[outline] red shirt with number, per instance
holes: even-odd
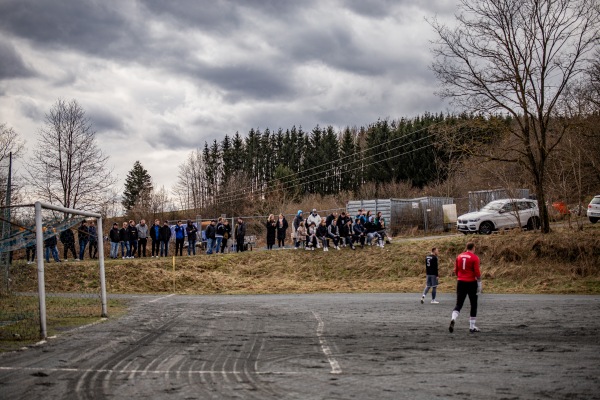
[[[457,257],[455,265],[455,273],[457,277],[457,280],[462,281],[470,282],[478,280],[481,276],[480,271],[480,262],[479,257],[470,251],[467,251],[462,253]]]

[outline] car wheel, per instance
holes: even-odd
[[[528,231],[539,229],[540,225],[540,221],[538,217],[533,217],[528,220],[526,227]]]
[[[492,233],[493,229],[493,226],[491,222],[484,222],[480,224],[479,231],[480,234],[484,234],[488,235]]]
[[[595,218],[591,217],[589,219],[591,223],[596,224],[594,223],[598,222],[599,218]]]

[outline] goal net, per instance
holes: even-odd
[[[69,209],[39,202],[27,205],[11,206],[9,213],[4,212],[1,219],[2,233],[0,240],[0,266],[2,275],[0,279],[0,349],[14,347],[19,340],[43,339],[61,330],[65,330],[89,320],[107,316],[107,305],[104,266],[104,254],[101,215],[80,210]],[[95,230],[89,230],[86,238],[84,230],[75,231],[85,221],[94,226]],[[82,256],[85,262],[76,260]]]

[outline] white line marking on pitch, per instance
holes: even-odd
[[[108,369],[91,369],[69,368],[47,368],[25,367],[12,367],[0,366],[0,371],[21,371],[54,372],[68,372],[91,373],[106,372],[104,373],[141,374],[143,375],[148,374],[169,374],[173,372],[172,370],[132,370],[122,369],[118,370]],[[187,374],[210,374],[219,373],[223,375],[235,375],[239,374],[239,371],[229,371],[223,370],[219,371],[211,370],[188,370]],[[276,371],[268,371],[263,372],[255,372],[256,375],[300,375],[306,373],[288,371],[284,372]],[[249,371],[247,372],[251,373],[253,372]]]
[[[174,296],[176,294],[169,294],[171,295],[167,295],[159,298],[154,299],[148,302],[151,303],[156,302],[162,299],[163,299]]]
[[[342,372],[341,368],[336,360],[332,356],[332,352],[323,336],[324,328],[324,323],[322,319],[319,314],[314,311],[311,311],[318,323],[317,332],[317,336],[321,345],[322,350],[331,366],[331,374],[341,374]]]

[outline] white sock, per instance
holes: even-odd
[[[452,314],[452,320],[456,320],[458,318],[459,314],[459,312],[457,311],[453,311]]]
[[[474,329],[475,327],[476,318],[472,317],[471,316],[469,323],[470,321],[470,329]]]

